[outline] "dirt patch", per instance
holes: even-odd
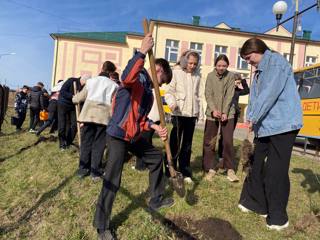
[[[176,239],[185,240],[201,239],[210,240],[239,240],[243,238],[233,227],[229,222],[221,219],[216,218],[212,218],[196,220],[192,220],[189,218],[184,218],[178,217],[180,218],[175,218],[166,222],[165,225],[174,232]]]
[[[293,228],[288,232],[287,237],[291,237],[297,233],[300,232],[308,233],[309,234],[316,233],[320,227],[320,215],[318,214],[311,213],[306,215],[296,221],[293,225]]]

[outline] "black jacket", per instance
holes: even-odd
[[[76,78],[72,77],[73,78],[69,78],[62,86],[60,90],[59,98],[58,99],[58,103],[66,106],[73,107],[74,107],[74,105],[72,101],[72,98],[74,94],[74,91],[73,82],[76,82],[76,87],[78,92],[81,91],[82,87],[80,83],[80,78]]]
[[[239,89],[238,87],[235,88],[234,97],[233,95],[232,103],[235,107],[236,114],[239,114],[241,112],[241,108],[240,108],[238,103],[239,101],[239,97],[245,95],[249,94],[250,91],[247,83],[245,79],[242,79],[241,82],[243,89]]]
[[[28,102],[28,95],[22,91],[20,91],[20,92],[16,94],[15,101],[15,109],[17,113],[25,113],[27,112]]]
[[[29,94],[29,100],[30,108],[39,109],[44,109],[43,94],[42,89],[38,86],[34,86]]]

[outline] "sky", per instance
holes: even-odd
[[[229,0],[225,1],[217,0],[124,0],[96,0],[92,1],[86,0],[0,0],[0,83],[5,84],[13,89],[23,85],[33,86],[40,81],[44,83],[46,88],[50,90],[51,82],[54,48],[54,40],[50,37],[49,33],[112,31],[128,31],[143,32],[141,24],[143,18],[163,20],[185,23],[192,23],[192,16],[201,16],[200,25],[213,26],[221,22],[225,22],[230,26],[239,28],[243,30],[263,33],[275,26],[276,21],[271,9],[276,0]],[[302,15],[301,21],[303,30],[312,30],[312,40],[320,40],[320,13],[314,8]],[[283,19],[293,15],[294,9],[293,0],[287,0],[288,10]],[[316,0],[299,0],[300,11],[316,2]],[[284,26],[291,32],[293,22],[290,21]],[[8,53],[16,53],[13,55],[2,55]]]

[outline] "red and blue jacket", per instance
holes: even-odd
[[[140,133],[145,130],[148,131],[153,122],[146,117],[150,111],[153,104],[152,83],[150,76],[144,68],[144,63],[145,55],[139,52],[138,51],[128,63],[121,77],[122,82],[115,95],[112,102],[112,116],[107,127],[107,134],[113,137],[125,140],[126,141],[133,142],[140,137]]]

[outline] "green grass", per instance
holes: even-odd
[[[313,212],[317,213],[320,208],[320,184],[316,179],[320,172],[319,162],[293,155],[290,168],[291,190],[288,211],[291,225],[288,230],[280,233],[266,230],[264,219],[253,214],[243,214],[236,208],[242,186],[243,176],[240,183],[231,183],[227,180],[225,175],[218,175],[211,184],[202,179],[203,175],[201,168],[202,142],[203,132],[198,130],[194,134],[192,161],[195,184],[188,187],[187,195],[184,199],[180,198],[168,187],[166,194],[174,196],[175,204],[172,208],[161,210],[159,214],[152,216],[147,210],[147,202],[148,172],[137,172],[131,169],[132,162],[127,163],[124,168],[121,187],[116,198],[112,214],[113,224],[119,239],[182,239],[177,236],[177,231],[179,227],[192,234],[198,238],[207,239],[200,228],[196,229],[191,226],[195,221],[211,218],[215,219],[215,224],[209,226],[217,232],[226,228],[224,223],[230,223],[229,230],[239,235],[243,239],[320,239],[320,227],[318,221],[314,221],[308,224],[304,217]],[[96,233],[92,225],[95,203],[101,187],[101,182],[93,183],[90,178],[79,180],[75,174],[78,163],[78,153],[72,149],[62,152],[58,151],[58,141],[46,141],[32,146],[39,139],[34,135],[27,132],[16,134],[14,128],[5,122],[2,128],[4,135],[0,136],[0,239],[68,239],[73,240],[88,239],[96,239]],[[164,223],[165,219],[170,219],[175,223],[176,227]],[[240,142],[235,141],[236,151],[238,160]],[[219,239],[233,239],[221,235]],[[18,151],[26,146],[31,146],[23,151]],[[306,226],[299,227],[300,222],[304,222]],[[162,146],[157,138],[155,144]],[[27,129],[28,119],[23,127]],[[46,132],[45,137],[50,136]]]

